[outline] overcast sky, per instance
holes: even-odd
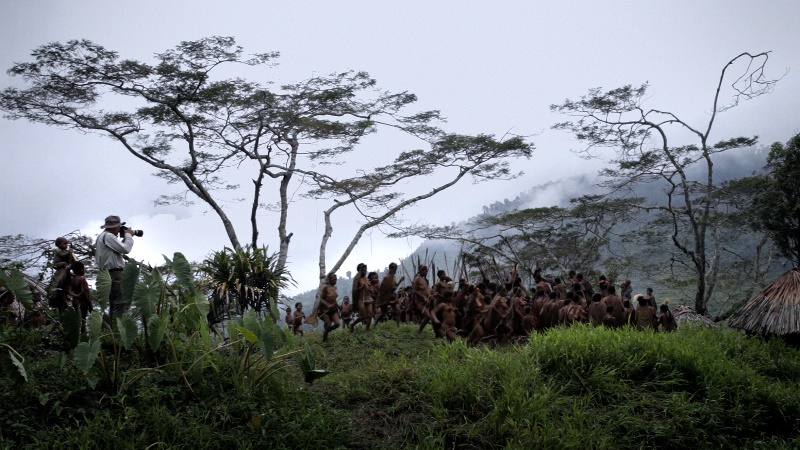
[[[533,157],[516,165],[527,174],[515,181],[465,185],[406,212],[405,218],[445,224],[479,214],[482,205],[509,198],[535,185],[576,174],[594,173],[599,164],[581,160],[570,151],[580,145],[549,126],[562,119],[549,112],[549,105],[585,94],[590,87],[611,88],[648,81],[652,88],[647,106],[670,111],[699,126],[708,118],[714,89],[723,65],[739,53],[771,51],[767,75],[781,76],[789,69],[772,94],[747,102],[719,117],[712,140],[741,135],[758,135],[762,144],[786,140],[800,130],[800,26],[800,1],[572,1],[554,2],[532,1],[311,1],[129,1],[0,1],[0,88],[21,83],[4,73],[15,62],[27,62],[34,47],[54,41],[88,39],[120,53],[121,57],[152,62],[152,55],[184,41],[215,35],[234,36],[246,52],[281,51],[280,66],[263,74],[278,84],[349,69],[369,71],[382,89],[417,93],[420,108],[441,110],[452,132],[530,135],[537,148]],[[145,230],[145,237],[136,240],[133,257],[160,264],[160,255],[181,251],[194,261],[229,243],[218,220],[202,203],[191,207],[153,207],[153,200],[160,194],[177,192],[108,138],[0,118],[0,235],[22,233],[38,237],[54,237],[76,229],[96,235],[105,215],[118,214],[131,225]],[[289,230],[295,232],[290,253],[290,269],[304,291],[315,284],[317,251],[322,230],[321,211],[327,204],[307,200],[290,220]],[[418,241],[386,239],[377,231],[365,236],[341,273],[362,262],[379,269],[414,250]],[[359,150],[347,164],[390,160],[398,149],[381,144]],[[349,225],[342,221],[337,227],[329,264],[341,251]],[[230,205],[236,223],[247,224],[247,205]],[[275,231],[266,227],[262,231],[264,243],[277,250]],[[273,216],[264,211],[265,222]]]

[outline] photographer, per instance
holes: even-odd
[[[112,215],[105,218],[105,223],[101,228],[105,230],[99,235],[96,241],[96,259],[99,270],[108,268],[111,279],[111,290],[109,298],[110,305],[109,312],[109,319],[113,324],[113,319],[125,313],[130,308],[130,299],[123,298],[121,287],[122,271],[126,263],[124,255],[129,253],[133,246],[133,235],[142,236],[141,232],[125,227],[119,216]],[[122,240],[118,239],[119,234]]]

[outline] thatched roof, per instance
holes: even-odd
[[[695,312],[691,307],[684,305],[680,305],[671,309],[671,310],[678,326],[685,324],[689,324],[702,325],[708,327],[716,327],[719,325],[709,318]]]
[[[785,335],[796,333],[800,333],[800,272],[795,268],[783,274],[771,284],[767,286],[734,314],[729,323],[731,327],[739,328],[749,332],[764,334]]]

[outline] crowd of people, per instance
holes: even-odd
[[[374,323],[390,320],[418,324],[421,333],[429,323],[437,336],[453,342],[459,336],[472,345],[490,339],[500,343],[523,340],[532,332],[581,322],[613,328],[628,326],[641,330],[674,331],[677,324],[666,302],[658,306],[651,287],[643,294],[634,295],[630,280],[624,282],[617,288],[612,281],[601,275],[596,283],[590,282],[583,274],[570,271],[564,281],[560,278],[546,279],[538,268],[533,274],[533,285],[526,289],[515,267],[504,280],[493,281],[481,270],[481,281],[473,284],[463,277],[456,283],[442,270],[437,271],[433,286],[428,279],[428,266],[420,265],[410,285],[400,288],[406,277],[397,278],[397,264],[392,262],[381,280],[377,272],[367,272],[366,264],[360,263],[353,281],[352,291],[339,302],[336,274],[330,274],[313,311],[307,317],[298,301],[294,310],[287,308],[285,321],[295,334],[303,334],[303,323],[315,323],[319,318],[324,322],[323,341],[327,340],[330,332],[343,325],[352,330],[361,323],[368,332]],[[83,331],[88,313],[92,308],[91,291],[86,281],[84,267],[69,250],[67,239],[57,238],[52,266],[56,271],[47,294],[50,306],[61,311],[68,306],[73,306],[83,320]],[[131,251],[133,231],[125,227],[118,216],[108,216],[102,228],[103,232],[98,236],[96,258],[100,268],[108,269],[111,276],[110,317],[119,317],[131,304],[122,297],[120,283],[125,254]]]
[[[545,279],[538,270],[533,273],[533,286],[525,288],[515,267],[505,280],[493,282],[481,270],[481,281],[474,284],[463,278],[457,284],[442,270],[438,270],[432,287],[428,280],[428,266],[421,265],[409,286],[398,288],[405,278],[397,279],[397,265],[393,262],[381,281],[376,272],[368,272],[364,263],[358,265],[351,293],[338,304],[337,275],[330,274],[313,311],[307,318],[302,311],[302,305],[296,305],[296,312],[287,318],[296,333],[304,321],[313,322],[320,318],[324,324],[323,341],[327,341],[330,332],[343,325],[352,331],[360,323],[369,331],[372,324],[387,320],[416,323],[421,333],[429,323],[437,336],[452,342],[460,336],[471,346],[488,339],[501,343],[524,340],[530,333],[558,326],[569,326],[574,323],[585,323],[612,328],[633,327],[637,329],[670,332],[678,326],[666,302],[658,306],[651,287],[643,294],[634,295],[630,280],[623,281],[618,290],[613,281],[601,275],[595,285],[578,272],[570,271],[565,281],[558,277],[551,280]]]

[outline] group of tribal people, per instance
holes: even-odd
[[[55,248],[51,265],[54,270],[54,274],[46,291],[48,305],[62,313],[67,306],[73,307],[80,314],[82,321],[82,332],[85,332],[85,323],[88,312],[92,309],[91,292],[85,276],[85,265],[77,259],[69,248],[69,241],[64,237],[60,237],[55,240]],[[48,319],[45,313],[44,299],[35,290],[30,291],[34,294],[33,302],[34,308],[30,311],[26,311],[13,295],[6,295],[0,289],[0,321],[12,325],[23,324],[34,327],[44,325]]]
[[[91,291],[85,276],[85,266],[83,262],[77,260],[74,254],[69,248],[69,241],[64,237],[60,237],[55,240],[56,249],[53,254],[52,266],[55,272],[48,288],[48,305],[62,313],[67,306],[71,306],[81,315],[81,332],[86,333],[86,321],[88,314],[93,308],[92,304]]]
[[[473,285],[463,278],[456,284],[442,269],[436,273],[437,280],[431,288],[428,281],[428,267],[421,264],[410,286],[397,290],[406,277],[397,278],[397,264],[392,263],[381,281],[376,272],[367,273],[367,265],[360,263],[353,281],[352,305],[346,295],[338,305],[337,275],[330,274],[313,311],[307,319],[300,304],[292,317],[295,333],[304,322],[315,323],[318,317],[324,322],[323,341],[327,341],[330,332],[344,324],[352,330],[361,322],[369,332],[371,324],[392,318],[397,322],[412,322],[418,324],[421,333],[429,322],[436,335],[452,342],[460,335],[470,346],[491,338],[498,343],[525,340],[531,332],[545,330],[552,327],[583,323],[612,328],[631,326],[639,330],[674,331],[678,326],[666,302],[658,307],[651,287],[643,294],[632,296],[631,280],[622,282],[619,295],[613,281],[601,275],[596,287],[580,273],[570,270],[565,284],[559,277],[547,281],[538,269],[533,274],[534,285],[529,289],[525,288],[515,267],[504,281],[497,283],[490,281],[482,269],[482,282]]]

